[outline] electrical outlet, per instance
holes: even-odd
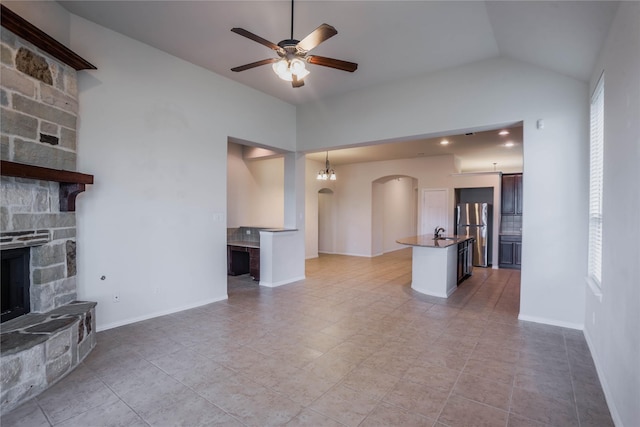
[[[246,230],[246,234],[248,235],[251,234],[251,230]]]
[[[113,302],[116,303],[120,302],[120,295],[118,294],[113,294]]]

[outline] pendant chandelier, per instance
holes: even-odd
[[[330,180],[335,181],[336,179],[336,173],[331,167],[328,157],[328,151],[326,155],[325,169],[319,171],[317,176],[317,180]]]

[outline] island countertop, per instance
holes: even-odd
[[[413,236],[399,239],[396,240],[397,243],[405,245],[433,248],[445,248],[474,238],[470,236],[443,236],[435,240],[432,233],[428,235]]]

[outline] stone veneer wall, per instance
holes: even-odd
[[[30,247],[30,287],[31,313],[2,323],[0,354],[0,413],[5,413],[40,393],[72,371],[96,345],[95,322],[95,302],[77,302],[76,265],[76,220],[74,212],[60,212],[59,184],[55,182],[8,177],[2,177],[0,196],[0,246],[3,250],[22,247]],[[4,160],[61,170],[76,171],[77,71],[1,27],[0,48],[0,157]]]
[[[5,160],[45,167],[72,171],[76,171],[76,129],[78,105],[77,98],[77,72],[71,67],[59,61],[2,27],[0,49],[0,102],[1,106],[0,157]],[[8,177],[2,177],[0,197],[0,244],[3,249],[31,246],[31,311],[42,313],[76,300],[75,235],[75,212],[60,212],[58,195],[59,183]]]

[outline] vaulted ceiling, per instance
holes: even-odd
[[[495,57],[502,56],[525,61],[587,82],[617,6],[617,2],[603,1],[331,1],[297,0],[294,9],[294,38],[300,40],[324,22],[337,28],[338,34],[320,45],[311,53],[359,63],[359,69],[354,74],[311,64],[305,87],[293,89],[290,84],[278,79],[268,65],[237,73],[229,71],[233,67],[277,56],[269,48],[231,32],[231,27],[241,27],[274,43],[290,37],[291,1],[229,1],[59,1],[68,11],[190,62],[291,103],[298,104],[319,98]]]
[[[618,5],[617,1],[358,1],[339,0],[331,1],[296,0],[294,10],[294,38],[300,40],[321,24],[327,23],[337,28],[338,34],[324,42],[310,53],[359,63],[357,71],[350,73],[316,65],[309,65],[310,74],[301,88],[292,88],[291,84],[278,79],[269,64],[237,73],[230,68],[277,56],[272,49],[229,31],[234,27],[240,27],[274,43],[290,37],[291,2],[270,0],[248,1],[110,1],[58,1],[70,12],[180,58],[290,103],[299,104],[350,91],[492,58],[505,57],[526,62],[587,82]],[[472,138],[461,135],[448,135],[453,143],[446,147],[439,145],[439,139],[427,139],[332,151],[330,157],[337,164],[455,153],[461,160],[463,170],[492,170],[494,166],[515,170],[522,167],[522,127],[513,129],[514,147],[505,148],[503,139],[494,132],[478,133]],[[323,162],[325,153],[314,153],[310,157]]]

